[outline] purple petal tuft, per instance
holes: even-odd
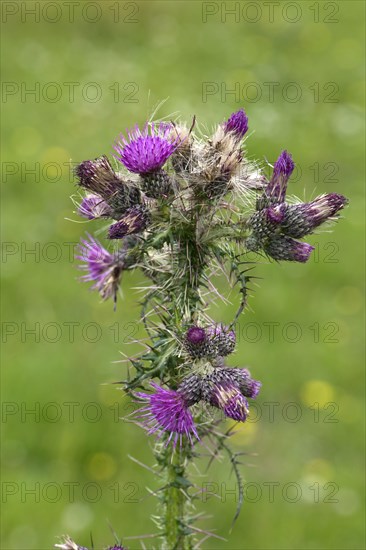
[[[223,125],[226,132],[229,132],[235,135],[239,139],[243,138],[248,129],[248,118],[244,110],[240,109],[232,114],[227,121]]]
[[[245,422],[249,413],[249,408],[247,400],[242,394],[236,384],[225,383],[214,385],[212,392],[210,401],[212,405],[222,409],[225,415],[237,421]]]
[[[295,165],[290,154],[285,150],[281,152],[274,166],[273,175],[265,191],[265,195],[274,203],[282,203],[285,199],[287,187],[287,183],[294,169]]]
[[[163,388],[152,381],[151,386],[155,389],[155,393],[150,394],[140,393],[135,394],[141,399],[147,401],[147,406],[137,411],[137,416],[143,419],[149,434],[157,432],[161,435],[165,432],[170,435],[165,443],[167,445],[172,441],[175,447],[179,438],[182,442],[182,436],[185,434],[193,445],[192,434],[199,440],[193,418],[182,394],[173,390]]]
[[[104,217],[109,217],[112,215],[112,211],[109,205],[100,197],[96,195],[87,195],[82,201],[78,209],[78,214],[90,220],[99,218]]]
[[[205,341],[206,339],[206,334],[204,329],[196,326],[194,326],[189,328],[186,334],[186,338],[189,343],[192,344],[199,344]]]
[[[95,283],[90,289],[96,289],[104,300],[112,296],[116,301],[116,297],[122,272],[124,267],[123,256],[119,254],[111,254],[95,239],[88,234],[88,240],[84,238],[79,246],[79,254],[75,257],[83,262],[79,268],[88,272],[80,278],[85,281],[92,281]]]
[[[128,140],[121,136],[121,140],[115,144],[114,148],[117,153],[116,157],[129,171],[140,174],[146,174],[160,170],[167,160],[175,150],[177,146],[176,140],[170,138],[171,135],[172,125],[168,123],[162,123],[150,126],[146,124],[142,131],[136,126],[134,130],[127,132]]]

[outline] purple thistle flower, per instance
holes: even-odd
[[[179,438],[182,443],[182,436],[185,434],[193,445],[192,434],[199,440],[194,421],[183,394],[173,390],[164,388],[153,382],[150,382],[156,393],[149,394],[137,392],[136,396],[148,402],[146,406],[137,412],[139,418],[143,418],[144,422],[149,434],[158,432],[160,437],[165,433],[169,434],[166,442],[166,446],[172,441],[175,447]]]
[[[307,262],[314,247],[307,243],[301,242],[285,235],[278,235],[274,234],[263,246],[266,253],[275,260],[294,261],[303,263]]]
[[[225,382],[213,385],[212,391],[210,397],[210,404],[222,410],[226,416],[235,420],[243,422],[246,420],[249,413],[249,406],[247,401],[240,391],[236,384],[232,384]]]
[[[140,207],[136,206],[131,208],[127,210],[123,217],[117,222],[113,224],[109,227],[108,235],[109,239],[120,239],[127,235],[132,234],[139,233],[145,229],[148,223],[148,216],[147,211]]]
[[[240,109],[232,114],[229,118],[223,125],[225,132],[229,132],[239,139],[243,138],[248,129],[248,118],[244,110]]]
[[[88,273],[80,278],[85,281],[93,281],[95,284],[90,288],[98,291],[104,301],[112,296],[116,303],[117,292],[124,267],[123,257],[122,253],[112,254],[105,249],[98,241],[88,234],[88,240],[83,239],[79,247],[79,255],[75,257],[85,263],[78,267]]]
[[[292,205],[287,205],[285,216],[281,224],[282,231],[291,237],[300,238],[314,231],[320,225],[336,215],[347,203],[347,199],[343,195],[332,193],[321,195],[311,202]]]
[[[99,218],[104,217],[112,217],[112,211],[109,205],[99,196],[91,194],[83,198],[83,199],[78,209],[78,214],[90,220]]]
[[[159,171],[175,150],[177,146],[177,142],[171,135],[172,125],[168,123],[151,124],[150,127],[147,123],[141,131],[137,125],[133,131],[127,131],[128,139],[121,135],[121,140],[115,144],[114,148],[117,153],[116,157],[129,171],[140,174],[150,174],[148,173]]]
[[[285,150],[281,152],[274,166],[272,177],[265,190],[265,196],[273,203],[282,203],[285,199],[288,181],[295,167],[295,165],[290,154]]]

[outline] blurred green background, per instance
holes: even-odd
[[[194,115],[209,128],[243,105],[249,115],[251,136],[247,142],[250,157],[273,162],[283,147],[291,151],[299,169],[289,191],[304,199],[331,190],[346,194],[351,201],[342,221],[329,231],[311,237],[317,252],[307,265],[274,265],[262,260],[255,273],[262,278],[242,319],[238,350],[230,364],[250,365],[253,376],[264,382],[252,419],[241,428],[231,442],[236,451],[248,453],[242,457],[247,500],[231,535],[229,531],[236,504],[235,483],[227,461],[216,462],[210,471],[194,478],[197,484],[214,483],[210,488],[217,495],[197,507],[211,517],[196,524],[203,529],[213,529],[228,541],[209,539],[202,547],[209,549],[364,549],[363,491],[364,391],[363,348],[363,163],[364,3],[359,1],[270,3],[238,2],[102,2],[3,2],[3,234],[3,420],[3,550],[50,549],[60,534],[68,533],[81,544],[89,545],[91,532],[96,549],[113,542],[109,523],[122,538],[157,532],[149,518],[156,504],[145,488],[157,489],[153,476],[128,458],[128,454],[151,466],[151,444],[140,429],[117,418],[128,411],[128,404],[110,383],[125,375],[121,352],[134,354],[138,347],[125,344],[129,334],[143,338],[143,330],[130,324],[138,319],[137,292],[130,290],[144,281],[138,273],[124,277],[124,299],[114,314],[111,303],[99,303],[99,297],[78,282],[71,248],[92,225],[73,223],[65,218],[76,219],[69,196],[75,192],[69,165],[111,151],[117,135],[136,122],[143,123],[160,101],[167,99],[157,114],[162,118],[178,112],[188,121]],[[232,293],[233,305],[214,312],[215,318],[230,321],[236,300]],[[131,548],[141,548],[139,540],[123,540]],[[146,538],[146,549],[154,545]]]

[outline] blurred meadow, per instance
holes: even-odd
[[[146,336],[138,321],[138,287],[145,281],[140,274],[126,274],[117,310],[79,282],[72,251],[82,234],[96,226],[78,221],[70,196],[76,192],[69,166],[104,153],[111,155],[113,142],[128,127],[145,121],[162,100],[157,116],[193,118],[209,128],[242,106],[248,112],[251,135],[247,142],[249,157],[272,163],[283,148],[290,150],[298,167],[288,192],[304,199],[335,190],[351,198],[339,224],[309,238],[317,250],[307,265],[277,264],[261,259],[255,273],[260,278],[240,323],[238,350],[230,364],[249,365],[253,376],[264,383],[251,420],[239,428],[231,443],[242,455],[245,499],[240,517],[229,533],[237,501],[235,479],[226,460],[216,461],[207,473],[204,460],[193,478],[200,487],[209,487],[214,496],[196,506],[205,515],[196,525],[228,540],[208,539],[203,549],[364,549],[364,364],[363,360],[364,194],[364,2],[348,0],[332,2],[83,2],[2,2],[3,37],[2,154],[2,283],[3,517],[1,550],[47,550],[68,532],[79,544],[90,547],[90,532],[96,549],[114,542],[110,525],[130,549],[141,548],[139,540],[125,538],[157,532],[151,519],[157,501],[148,493],[159,486],[150,473],[127,456],[152,466],[151,443],[140,428],[117,419],[129,411],[129,403],[111,383],[125,377],[122,353],[135,354],[140,348],[127,340]],[[233,290],[229,305],[214,307],[212,314],[217,320],[230,321],[238,298]],[[153,539],[145,539],[145,548],[153,548]]]

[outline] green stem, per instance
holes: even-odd
[[[187,482],[185,476],[185,458],[184,445],[181,449],[178,444],[176,449],[167,452],[167,459],[171,461],[167,465],[166,471],[167,475],[166,481],[167,483],[164,502],[165,509],[164,520],[164,539],[163,550],[188,550],[192,548],[191,541],[184,523],[184,519],[186,516],[187,497],[185,492],[187,489]]]
[[[176,446],[171,444],[156,453],[158,460],[165,472],[165,485],[163,499],[162,527],[164,532],[162,550],[191,550],[193,546],[192,537],[188,522],[188,508],[190,496],[187,494],[190,484],[186,476],[186,467],[192,456],[189,443],[183,437],[182,446],[178,441]],[[175,240],[181,243],[181,259],[184,275],[181,280],[177,282],[177,294],[185,297],[185,302],[172,304],[179,320],[186,313],[192,323],[200,302],[199,287],[201,283],[201,279],[205,266],[205,259],[196,242],[196,227],[198,216],[195,212],[184,231],[178,234]],[[174,385],[178,377],[178,361],[173,359],[170,381]]]

